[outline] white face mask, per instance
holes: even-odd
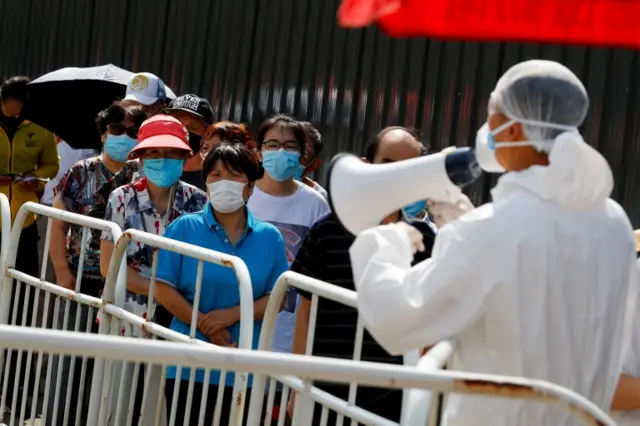
[[[229,213],[237,211],[245,205],[245,201],[243,197],[244,183],[228,180],[223,180],[211,183],[207,185],[208,192],[210,201],[215,211],[222,213]]]
[[[575,127],[561,125],[553,123],[549,123],[527,120],[513,120],[513,119],[491,131],[487,122],[477,131],[475,151],[478,163],[484,171],[491,173],[504,173],[505,170],[496,159],[495,150],[501,148],[508,148],[526,146],[532,146],[539,150],[549,152],[549,146],[553,144],[555,140],[538,141],[499,142],[495,140],[495,135],[499,134],[514,124],[517,123],[525,124],[577,132]]]

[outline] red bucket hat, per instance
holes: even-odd
[[[143,122],[140,128],[138,136],[138,144],[129,152],[129,159],[133,159],[138,158],[141,150],[152,148],[171,148],[184,150],[194,154],[188,143],[188,131],[177,119],[168,115],[159,114],[150,118]]]

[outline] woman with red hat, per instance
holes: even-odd
[[[138,143],[129,154],[129,160],[139,159],[144,177],[114,190],[109,197],[106,210],[105,219],[117,223],[123,231],[134,229],[158,235],[162,235],[170,222],[185,213],[201,211],[207,201],[207,195],[202,190],[179,180],[182,173],[185,160],[192,156],[193,152],[188,143],[188,132],[178,120],[170,116],[161,114],[148,119],[140,127]],[[133,241],[127,249],[128,277],[126,307],[132,312],[144,317],[147,309],[147,298],[153,258],[153,248]],[[100,251],[101,273],[106,276],[113,251],[115,242],[110,232],[102,232]],[[155,322],[168,328],[173,317],[164,308],[158,305],[155,314]]]
[[[184,161],[194,154],[188,143],[188,132],[178,120],[167,115],[155,115],[142,123],[138,136],[138,143],[129,153],[129,160],[139,159],[144,176],[130,184],[119,187],[110,194],[106,209],[105,220],[115,222],[123,231],[134,229],[158,235],[163,235],[168,224],[183,214],[201,211],[207,202],[207,195],[201,190],[178,179],[182,176]],[[127,248],[127,294],[125,302],[126,309],[142,317],[146,317],[149,288],[154,248],[132,241]],[[100,266],[102,274],[106,277],[115,242],[111,232],[102,232],[100,248]],[[154,322],[168,328],[173,317],[164,307],[157,305],[153,316]],[[134,419],[138,417],[142,402],[144,386],[144,372],[140,371],[134,405]],[[134,328],[131,334],[140,337],[141,330]]]

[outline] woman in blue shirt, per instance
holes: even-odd
[[[210,201],[201,212],[180,216],[166,229],[165,237],[239,257],[245,262],[250,274],[254,298],[254,314],[253,349],[257,348],[263,318],[271,291],[278,277],[288,269],[283,239],[277,227],[254,218],[246,206],[247,200],[251,196],[255,181],[262,177],[263,170],[255,151],[239,142],[224,142],[209,153],[203,164],[203,177],[206,181]],[[232,269],[213,264],[204,263],[196,338],[222,346],[236,346],[239,337],[240,301],[237,279]],[[161,249],[158,263],[156,299],[175,317],[170,328],[183,334],[189,334],[196,284],[197,260]],[[167,407],[171,407],[175,380],[181,380],[176,410],[176,424],[183,424],[190,371],[187,367],[182,369],[179,378],[175,366],[167,369],[166,394]],[[212,423],[220,375],[218,371],[211,371],[204,424]],[[204,370],[197,370],[191,410],[190,424],[197,424],[204,379]],[[234,375],[230,373],[226,378],[221,424],[227,424],[232,399]]]

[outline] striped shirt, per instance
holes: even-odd
[[[318,221],[308,233],[291,268],[292,271],[351,290],[355,290],[349,250],[355,238],[343,228],[335,214],[329,213]],[[357,310],[323,298],[319,298],[313,350],[313,355],[347,359],[351,359],[353,355],[357,320]],[[395,421],[399,421],[401,397],[401,391],[367,388],[358,388],[358,406]],[[363,342],[361,359],[366,361],[402,364],[402,358],[389,355],[385,350],[378,345],[369,333],[365,330]],[[414,263],[429,258],[435,237],[433,229],[425,223],[420,228],[423,234],[426,251],[415,258]],[[328,392],[342,398],[346,398],[348,388],[334,385],[316,384]],[[312,295],[300,290],[299,295],[309,300]]]

